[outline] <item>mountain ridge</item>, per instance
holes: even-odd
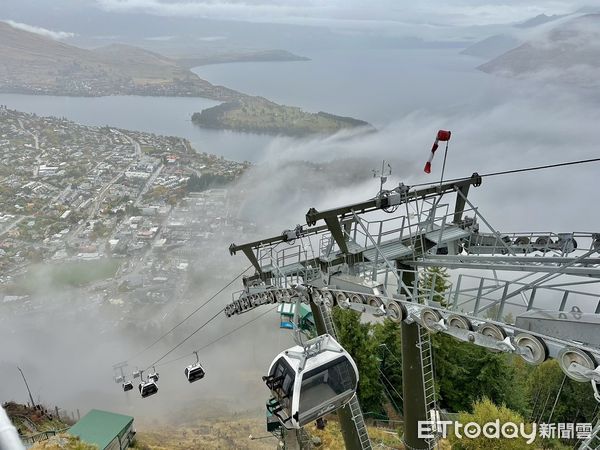
[[[553,28],[543,35],[528,41],[513,49],[508,51],[478,67],[481,71],[507,77],[520,78],[532,78],[536,77],[546,81],[566,83],[588,88],[600,87],[600,14],[586,14],[563,23]]]
[[[216,86],[202,79],[188,69],[178,64],[177,60],[140,48],[123,44],[115,44],[95,49],[84,49],[16,28],[4,22],[0,22],[0,91],[30,94],[45,94],[74,96],[143,95],[198,96],[223,101],[228,101],[241,98],[245,94],[220,86]]]

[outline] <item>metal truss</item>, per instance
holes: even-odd
[[[241,245],[231,244],[230,253],[242,251],[255,266],[255,274],[244,279],[244,290],[235,294],[233,300],[225,309],[227,316],[240,314],[266,303],[289,302],[296,295],[293,286],[303,285],[309,288],[311,301],[410,324],[415,323],[432,333],[443,333],[493,351],[517,354],[532,364],[538,364],[547,358],[556,358],[567,375],[576,380],[591,382],[598,402],[596,383],[600,383],[600,301],[600,254],[600,232],[499,232],[468,199],[469,188],[481,186],[481,177],[475,174],[469,179],[417,189],[402,184],[390,191],[382,191],[373,199],[324,211],[311,208],[306,215],[306,225],[284,231],[281,235]],[[443,292],[435,292],[435,279],[428,285],[419,282],[420,275],[428,266],[451,269],[450,287]]]

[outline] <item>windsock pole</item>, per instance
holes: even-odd
[[[449,139],[448,141],[447,139],[446,143],[444,155],[443,164],[441,173],[440,186],[442,186],[443,182],[445,168],[447,156]]]

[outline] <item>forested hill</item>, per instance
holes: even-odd
[[[344,129],[361,128],[367,131],[374,131],[373,127],[367,122],[349,117],[339,116],[323,112],[313,113],[303,111],[301,108],[282,105],[275,103],[261,97],[246,97],[235,101],[224,103],[193,114],[192,121],[197,125],[209,128],[226,129],[238,131],[295,136],[304,136],[316,134],[332,134]]]

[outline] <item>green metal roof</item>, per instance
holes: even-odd
[[[296,303],[287,303],[285,302],[278,305],[277,311],[282,315],[289,316],[293,316],[294,314]],[[300,319],[308,318],[306,317],[313,314],[309,306],[304,304],[300,304]]]
[[[79,436],[81,440],[98,446],[100,450],[104,450],[121,432],[125,430],[134,419],[133,417],[99,410],[91,410],[67,431],[72,435]]]

